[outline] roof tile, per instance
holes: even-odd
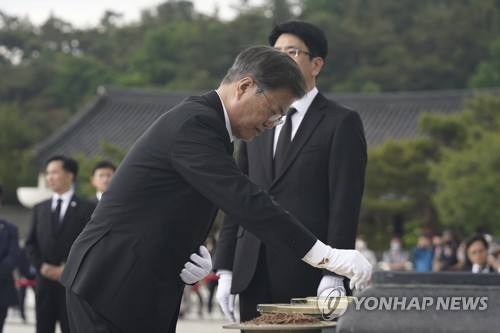
[[[57,154],[73,155],[77,153],[89,156],[102,154],[102,143],[109,143],[125,150],[129,149],[138,138],[156,119],[190,95],[202,93],[187,92],[183,93],[144,89],[120,88],[109,86],[100,86],[96,95],[80,112],[54,133],[35,146],[36,160],[40,166],[51,156]],[[358,94],[325,94],[327,97],[358,111],[363,121],[368,146],[378,145],[390,138],[398,140],[418,137],[418,120],[421,114],[425,112],[448,114],[462,112],[464,100],[473,96],[477,92],[470,90],[449,91],[381,93],[376,95]],[[500,89],[482,90],[482,92],[500,96]]]

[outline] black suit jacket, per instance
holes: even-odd
[[[216,91],[203,96],[191,97],[159,118],[138,140],[119,166],[100,202],[91,221],[73,245],[61,282],[124,332],[164,332],[176,322],[178,309],[184,284],[179,276],[184,264],[203,242],[215,218],[218,207],[237,218],[240,223],[286,259],[299,260],[314,244],[317,239],[293,217],[273,201],[239,170],[233,158],[230,140],[225,124],[222,105]]]
[[[96,196],[92,196],[94,197],[90,197],[88,200],[94,204],[96,207],[97,205],[99,202],[99,201]]]
[[[267,131],[261,136],[248,143],[242,143],[239,148],[237,162],[242,171],[291,213],[321,241],[336,248],[350,249],[354,247],[364,183],[365,169],[367,161],[366,144],[362,123],[358,113],[325,98],[322,94],[318,93],[305,116],[291,144],[285,160],[282,172],[273,179],[273,131]],[[225,216],[219,238],[214,268],[233,271],[232,293],[238,294],[247,288],[255,272],[262,242],[238,226],[238,220],[233,216]],[[272,287],[277,294],[293,297],[314,296],[322,275],[320,270],[315,269],[301,262],[291,264],[282,260],[272,251],[267,251],[267,267]]]
[[[32,214],[32,223],[26,241],[25,246],[28,257],[38,271],[43,263],[58,265],[66,261],[71,247],[74,241],[90,219],[96,205],[85,199],[74,195],[69,204],[62,221],[56,229],[52,222],[51,199],[42,202],[34,206]]]
[[[13,270],[17,267],[19,255],[20,255],[18,232],[16,226],[0,218],[0,307],[9,307],[18,303],[18,299],[13,276]]]

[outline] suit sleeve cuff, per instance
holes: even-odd
[[[319,267],[320,264],[324,262],[325,256],[325,255],[328,251],[328,246],[323,243],[319,240],[317,240],[315,244],[313,246],[302,259],[304,261],[314,267]]]

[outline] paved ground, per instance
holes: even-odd
[[[207,333],[226,333],[235,332],[239,333],[239,330],[231,330],[223,329],[222,326],[227,324],[227,322],[223,320],[219,319],[183,319],[178,322],[177,329],[177,333],[196,333],[200,332]],[[4,333],[35,333],[34,321],[30,321],[26,324],[22,324],[21,321],[14,318],[9,318],[9,319],[4,327]],[[55,332],[60,333],[60,331],[58,330]]]
[[[199,303],[198,299],[194,293],[189,294],[190,306],[187,306],[186,314],[178,321],[176,333],[240,333],[240,330],[230,329],[224,329],[223,326],[230,324],[225,318],[214,297],[214,311],[209,314],[205,305],[202,309],[201,316],[199,313]],[[18,310],[14,308],[10,308],[4,328],[3,333],[35,333],[34,295],[31,289],[27,292],[26,305],[27,322],[23,323],[20,317]],[[203,288],[199,288],[204,300],[208,299],[208,291]],[[334,333],[334,330],[328,330],[324,329],[322,333]],[[61,333],[58,326],[55,333]],[[238,306],[236,303],[235,307],[237,310]],[[236,316],[238,319],[238,312]],[[186,305],[187,303],[182,304]]]
[[[214,312],[210,315],[204,308],[201,318],[198,313],[198,304],[196,299],[192,296],[192,307],[188,313],[184,317],[178,321],[177,329],[177,333],[230,333],[232,332],[239,333],[239,330],[233,330],[223,329],[223,325],[229,324],[224,318],[224,317],[218,306],[214,308]],[[28,293],[26,303],[27,323],[23,323],[17,310],[13,308],[10,308],[4,328],[3,333],[35,333],[34,297],[30,290]],[[60,333],[59,327],[55,333]]]

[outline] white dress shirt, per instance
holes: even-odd
[[[228,132],[230,139],[231,142],[234,142],[235,139],[233,135],[231,126],[227,111],[221,97],[220,96],[217,90],[215,90],[220,100],[223,107],[226,128]]]
[[[315,87],[310,91],[301,99],[294,102],[291,106],[291,108],[294,108],[298,111],[293,114],[292,119],[292,126],[291,139],[292,141],[302,121],[314,99],[318,93],[318,89]],[[277,142],[279,137],[279,135],[283,126],[284,122],[276,127],[274,135],[273,153],[273,157],[276,151]],[[283,119],[286,120],[286,115]]]
[[[60,221],[62,221],[65,214],[69,205],[74,194],[74,190],[72,188],[71,190],[60,195],[56,193],[52,195],[52,203],[51,208],[53,213],[56,210],[57,204],[58,199],[62,199],[61,206],[60,216]]]

